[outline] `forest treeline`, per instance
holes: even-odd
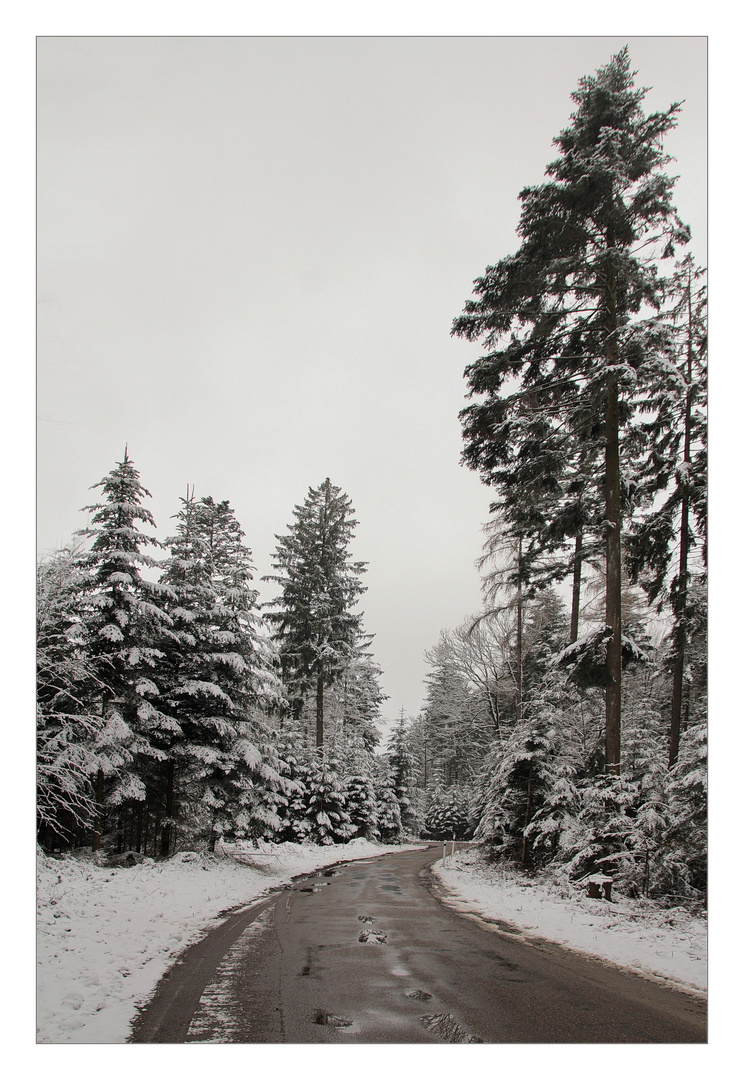
[[[102,500],[85,508],[91,516],[78,545],[41,560],[38,571],[38,796],[40,839],[47,846],[73,842],[166,855],[185,843],[214,844],[223,837],[338,843],[357,835],[397,840],[402,825],[391,760],[376,753],[383,693],[357,606],[365,564],[352,561],[349,549],[355,525],[350,499],[328,480],[310,491],[277,545],[271,576],[280,591],[272,604],[260,605],[250,551],[230,503],[188,492],[176,517],[174,533],[161,545],[151,531],[155,524],[144,503],[149,496],[127,451],[123,459],[97,486]]]
[[[39,829],[42,842],[116,846],[165,855],[187,842],[214,845],[222,836],[339,843],[351,838],[476,837],[493,854],[531,871],[545,868],[575,880],[605,874],[627,892],[690,905],[704,901],[706,885],[707,471],[707,302],[704,271],[683,250],[691,237],[672,202],[674,182],[662,141],[677,122],[680,105],[647,115],[625,49],[577,87],[570,123],[555,140],[558,153],[542,184],[522,190],[518,251],[485,270],[452,330],[484,352],[465,369],[469,401],[461,414],[464,464],[478,473],[493,495],[481,562],[484,608],[442,634],[426,656],[429,672],[421,714],[398,717],[385,747],[379,738],[384,695],[359,608],[365,566],[350,556],[355,523],[350,498],[328,480],[310,491],[277,543],[271,575],[276,599],[260,604],[249,551],[229,503],[187,493],[159,559],[139,474],[127,454],[104,480],[79,547],[44,558],[39,565],[38,634]]]

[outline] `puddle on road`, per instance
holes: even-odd
[[[319,946],[308,946],[306,949],[306,963],[298,974],[298,977],[308,977],[318,979],[324,969],[319,960]]]
[[[420,1016],[420,1020],[425,1028],[444,1041],[450,1043],[483,1043],[479,1037],[470,1035],[450,1014],[432,1014]]]
[[[414,989],[405,992],[404,997],[414,1000],[426,1001],[432,999],[432,994],[420,989]]]
[[[370,917],[365,915],[361,915],[357,917],[360,922],[369,924],[370,923],[374,923],[376,920],[372,917]]]
[[[519,965],[517,964],[499,957],[494,958],[493,955],[483,951],[483,955],[489,960],[493,961],[495,959],[498,966],[509,971],[519,971]]]
[[[353,1025],[353,1021],[345,1017],[330,1013],[324,1010],[317,1009],[314,1014],[313,1023],[318,1025],[329,1026],[340,1028],[349,1027]]]

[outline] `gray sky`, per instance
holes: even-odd
[[[269,571],[275,533],[283,533],[296,503],[327,476],[350,495],[359,521],[354,556],[369,562],[362,605],[388,700],[385,715],[417,711],[423,699],[424,650],[480,606],[477,557],[490,497],[476,476],[459,465],[464,366],[479,355],[478,347],[450,338],[450,327],[484,268],[515,249],[520,188],[540,181],[555,152],[551,140],[569,120],[572,90],[627,42],[650,110],[685,99],[678,128],[665,143],[677,160],[676,205],[693,230],[693,252],[706,262],[706,44],[703,38],[41,38],[38,53],[38,546],[43,551],[64,544],[85,521],[91,486],[120,460],[126,443],[149,491],[160,540],[169,533],[186,485],[233,504],[254,555],[258,578]],[[273,587],[257,582],[265,600]]]

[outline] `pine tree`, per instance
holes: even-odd
[[[324,727],[330,734],[330,739],[333,744],[341,746],[348,742],[360,741],[366,751],[373,751],[380,741],[379,723],[382,703],[387,699],[380,686],[381,671],[366,648],[371,640],[371,635],[360,634],[354,644],[347,663],[339,672],[324,699]]]
[[[91,825],[95,811],[92,780],[99,768],[98,753],[103,720],[95,703],[108,689],[98,678],[88,655],[86,628],[80,617],[78,597],[83,575],[76,552],[66,549],[38,562],[37,571],[37,811],[40,838],[48,847],[84,835]]]
[[[406,836],[414,836],[418,834],[421,824],[418,818],[412,792],[414,780],[414,761],[409,744],[410,736],[410,721],[402,709],[389,738],[387,756],[390,767],[394,789],[400,812],[402,833]]]
[[[147,782],[157,763],[167,757],[167,749],[180,732],[177,722],[160,708],[157,668],[163,654],[161,646],[168,633],[170,621],[162,605],[164,590],[159,584],[144,577],[144,571],[154,567],[157,561],[143,549],[159,546],[155,538],[141,531],[140,524],[156,527],[151,514],[141,503],[150,494],[140,483],[139,474],[125,449],[124,459],[94,488],[101,488],[103,501],[84,508],[92,513],[89,526],[79,534],[93,541],[88,552],[81,556],[80,564],[85,576],[81,586],[81,616],[85,622],[90,658],[102,689],[95,702],[103,718],[104,755],[108,765],[101,762],[96,781],[97,821],[93,839],[94,850],[99,846],[105,787],[109,805],[125,809],[141,808],[147,796]],[[118,824],[119,846],[122,842],[123,816]]]
[[[277,748],[280,769],[284,783],[276,803],[276,811],[279,822],[277,829],[277,837],[280,841],[301,842],[309,837],[312,827],[307,815],[308,788],[310,777],[310,765],[309,756],[302,744],[302,739],[299,733],[283,729],[279,737]]]
[[[346,786],[340,774],[337,762],[333,759],[316,751],[310,763],[306,783],[306,817],[310,825],[309,839],[325,845],[347,841],[356,831],[348,811]]]
[[[252,586],[253,571],[251,551],[243,544],[243,532],[228,501],[216,502],[211,496],[195,500],[193,492],[183,499],[162,580],[169,589],[173,644],[166,658],[168,707],[178,719],[182,737],[173,747],[168,762],[168,791],[170,796],[163,840],[164,853],[171,845],[171,826],[177,818],[177,802],[185,798],[207,810],[210,844],[223,835],[260,835],[279,826],[274,806],[283,781],[262,713],[281,704],[275,657],[258,608],[258,594]],[[177,771],[179,789],[174,797]]]
[[[525,697],[528,702],[532,700],[535,694],[541,692],[543,682],[550,672],[555,658],[567,644],[570,635],[569,622],[564,603],[553,589],[547,589],[531,603],[526,617],[523,680]]]
[[[484,792],[481,798],[482,815],[475,834],[476,838],[487,842],[494,852],[519,862],[524,866],[530,863],[531,848],[529,826],[545,802],[546,794],[552,785],[557,733],[543,710],[530,712],[517,724],[505,746],[499,747],[487,761],[483,774]]]
[[[707,893],[707,842],[708,828],[707,805],[707,723],[703,720],[692,725],[681,734],[679,758],[668,776],[666,787],[667,799],[657,852],[650,871],[650,892],[677,901],[687,898],[705,902]]]
[[[486,841],[498,854],[517,860],[521,865],[540,866],[550,861],[559,845],[565,822],[579,809],[575,785],[585,766],[585,742],[578,735],[575,718],[580,712],[577,692],[568,682],[566,675],[553,661],[570,633],[565,607],[553,591],[547,590],[531,604],[525,627],[524,715],[515,725],[507,742],[495,744],[479,777],[480,794],[475,799],[479,810],[476,836]]]
[[[579,798],[579,810],[565,828],[560,841],[560,861],[564,874],[578,879],[597,870],[613,875],[616,883],[627,895],[638,895],[648,891],[645,883],[649,856],[656,852],[665,818],[667,774],[662,748],[663,726],[656,684],[656,671],[652,663],[640,664],[631,663],[626,674],[625,745],[622,771],[611,775],[594,770],[591,761],[581,763],[574,777]]]
[[[424,831],[427,838],[438,840],[465,839],[471,834],[470,813],[471,793],[468,788],[461,785],[452,785],[446,789],[436,788],[432,794],[424,817]]]
[[[365,770],[357,769],[349,774],[345,779],[346,793],[346,808],[349,815],[350,824],[354,829],[353,835],[373,839],[377,834],[377,820],[378,812],[377,801],[372,776]]]
[[[365,563],[352,561],[349,549],[356,524],[350,499],[327,479],[317,489],[310,489],[303,505],[295,507],[295,519],[285,536],[279,537],[272,567],[279,572],[266,578],[281,585],[281,595],[270,605],[278,609],[267,616],[273,623],[279,646],[285,682],[293,696],[296,719],[301,709],[304,694],[312,688],[315,694],[316,746],[322,751],[324,740],[324,693],[347,667],[359,639],[362,615],[352,610],[364,590],[359,576],[365,569]]]
[[[645,90],[636,88],[626,48],[593,76],[582,78],[573,99],[577,107],[570,124],[555,140],[561,156],[547,167],[548,182],[521,192],[520,248],[475,282],[476,299],[469,301],[452,331],[472,341],[482,339],[490,352],[465,370],[472,395],[485,398],[464,409],[465,462],[489,480],[494,462],[511,459],[509,428],[518,418],[525,400],[549,417],[550,439],[544,433],[539,442],[556,449],[559,426],[564,429],[566,458],[579,466],[583,439],[593,441],[593,431],[581,429],[581,419],[603,415],[603,463],[595,480],[603,484],[606,555],[606,621],[609,631],[606,661],[606,757],[609,770],[620,764],[621,672],[621,558],[622,504],[621,431],[633,414],[637,386],[647,379],[666,338],[655,317],[663,300],[657,260],[673,256],[675,243],[685,243],[690,233],[681,223],[670,200],[674,181],[664,171],[663,136],[676,125],[677,103],[663,113],[643,114]]]
[[[400,808],[395,792],[393,781],[388,767],[382,761],[378,767],[378,774],[376,778],[377,828],[381,841],[388,844],[400,842],[402,826]]]
[[[427,677],[427,694],[423,712],[428,756],[428,779],[445,786],[468,779],[472,775],[484,744],[479,745],[477,734],[484,726],[482,701],[473,690],[453,657],[450,647],[451,638],[444,631],[436,647],[425,654],[425,658],[431,669]]]

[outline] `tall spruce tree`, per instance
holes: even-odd
[[[508,463],[525,447],[520,418],[525,401],[552,417],[550,447],[557,447],[558,427],[563,429],[566,459],[576,463],[592,434],[593,417],[602,416],[602,468],[595,478],[603,487],[606,576],[605,616],[609,634],[606,656],[606,753],[608,769],[615,770],[620,764],[621,684],[621,560],[622,502],[621,431],[633,414],[637,387],[647,379],[664,338],[656,317],[663,300],[658,260],[674,256],[675,244],[687,242],[690,232],[680,221],[671,200],[674,179],[663,171],[669,160],[662,148],[663,136],[675,126],[679,103],[662,112],[645,115],[642,106],[646,91],[635,86],[627,47],[594,75],[583,77],[572,97],[576,107],[569,126],[554,140],[561,156],[547,167],[547,182],[521,191],[520,250],[491,267],[474,284],[475,295],[453,327],[453,334],[484,343],[489,352],[465,369],[471,396],[482,398],[463,410],[464,460],[489,482],[495,463]]]
[[[110,746],[104,757],[98,770],[96,786],[97,820],[93,838],[94,851],[99,846],[104,797],[121,810],[139,810],[147,798],[147,782],[157,770],[156,763],[166,758],[169,744],[179,732],[178,723],[161,708],[157,669],[171,621],[162,604],[164,587],[143,576],[143,571],[156,565],[156,560],[145,549],[160,546],[154,538],[141,530],[140,525],[156,527],[151,512],[141,504],[151,494],[141,485],[139,475],[125,447],[124,459],[94,487],[102,490],[102,501],[83,508],[92,513],[89,526],[79,534],[93,542],[79,562],[85,576],[81,584],[81,615],[86,625],[89,655],[101,688],[95,707],[99,708],[104,721],[100,738]]]
[[[410,735],[410,719],[402,709],[389,737],[387,755],[391,771],[395,793],[399,804],[401,819],[401,827],[403,834],[409,837],[417,834],[420,828],[413,799],[414,761],[409,745]]]
[[[324,743],[324,695],[326,687],[333,684],[352,658],[359,639],[362,615],[352,610],[364,590],[360,578],[367,564],[352,560],[350,550],[356,524],[350,499],[327,478],[318,488],[310,488],[304,503],[295,507],[295,515],[286,535],[276,537],[278,543],[272,564],[277,573],[265,579],[280,584],[281,595],[269,605],[278,609],[266,616],[274,625],[279,646],[285,682],[293,697],[295,713],[301,711],[304,694],[313,688],[315,696],[315,745],[321,751]]]
[[[167,761],[167,801],[162,853],[169,851],[179,803],[184,800],[208,810],[206,826],[212,847],[220,835],[259,833],[262,820],[270,831],[279,823],[272,809],[270,790],[283,786],[262,713],[280,704],[277,662],[258,608],[258,594],[252,585],[253,571],[251,551],[242,543],[244,534],[228,501],[216,502],[211,496],[196,500],[192,492],[183,499],[162,580],[168,588],[173,642],[164,666],[168,676],[167,697],[170,710],[178,719],[181,735]]]

